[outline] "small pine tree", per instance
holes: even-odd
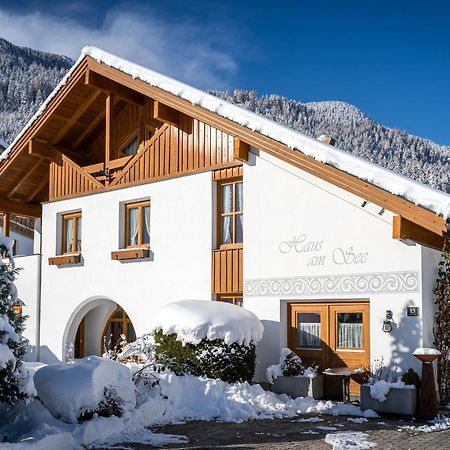
[[[450,243],[447,238],[444,248],[438,270],[438,276],[434,292],[435,300],[434,340],[435,348],[441,352],[441,356],[438,361],[438,383],[440,398],[442,403],[447,404],[450,400]]]
[[[18,399],[26,396],[21,390],[21,384],[26,376],[22,368],[22,358],[25,354],[28,341],[22,337],[22,332],[24,328],[24,322],[25,318],[18,314],[14,309],[14,305],[17,300],[17,294],[14,282],[16,276],[18,272],[15,267],[12,255],[12,248],[13,240],[6,238],[0,238],[0,350],[0,402],[11,404],[15,404]],[[1,258],[5,254],[10,260],[4,264]]]

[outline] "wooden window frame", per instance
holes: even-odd
[[[103,352],[104,342],[105,337],[110,338],[106,334],[108,328],[111,323],[122,323],[123,332],[120,334],[127,336],[128,328],[131,325],[133,328],[135,330],[131,320],[128,315],[122,307],[117,306],[115,310],[111,313],[103,329],[100,347]],[[116,318],[114,317],[118,311],[122,311],[122,318]]]
[[[226,298],[232,299],[232,304],[243,307],[244,299],[243,293],[231,293],[229,294],[217,294],[216,297],[216,301],[222,302]],[[242,305],[237,305],[237,299],[240,298],[242,302]]]
[[[244,210],[236,211],[236,185],[239,183],[243,183],[243,177],[241,176],[222,179],[217,182],[217,235],[218,247],[221,249],[243,248],[243,242],[239,243],[235,243],[236,235],[236,225],[237,217],[244,214]],[[223,187],[230,184],[233,185],[233,194],[232,205],[233,211],[230,213],[222,213],[223,201]],[[223,244],[223,218],[227,216],[232,216],[232,236],[233,242],[228,244]]]
[[[69,254],[77,255],[81,254],[81,250],[79,251],[77,250],[78,234],[78,222],[82,217],[82,211],[78,211],[73,213],[63,214],[61,219],[62,221],[62,240],[61,255],[71,255]],[[66,251],[67,245],[66,239],[67,223],[72,218],[72,240],[71,251]]]
[[[125,211],[125,225],[124,244],[124,248],[130,249],[137,248],[150,248],[150,242],[146,243],[143,243],[143,227],[145,226],[144,207],[149,206],[147,207],[151,208],[151,201],[149,200],[127,203],[124,205]],[[138,208],[138,230],[137,245],[128,245],[129,239],[130,224],[129,223],[129,210],[134,208]],[[150,235],[149,238],[150,241]]]

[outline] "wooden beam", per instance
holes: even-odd
[[[78,138],[75,142],[72,147],[72,150],[75,149],[80,146],[80,145],[85,139],[89,137],[90,134],[94,132],[94,131],[97,127],[105,118],[105,113],[104,115],[103,113],[98,115],[96,119],[88,126]]]
[[[55,144],[59,143],[68,132],[75,124],[81,117],[91,106],[102,92],[99,90],[95,90],[89,95],[77,109],[73,115],[68,119],[65,126],[61,128],[57,135],[53,138],[52,143]]]
[[[7,212],[27,217],[32,217],[37,218],[41,217],[41,205],[4,199],[0,199],[0,211]]]
[[[144,99],[143,95],[116,82],[97,73],[90,69],[88,69],[85,74],[85,85],[89,85],[101,91],[108,93],[114,93],[118,97],[130,103],[135,103],[140,105],[144,105]]]
[[[174,126],[179,127],[180,125],[180,113],[179,111],[164,104],[158,101],[154,101],[153,118],[164,123],[167,123]]]
[[[8,199],[14,197],[15,193],[20,189],[27,179],[33,172],[37,170],[37,168],[41,165],[42,159],[38,159],[29,170],[24,173],[20,174],[20,179],[17,180],[14,186],[9,192],[7,196]]]
[[[27,200],[27,202],[31,202],[34,198],[44,187],[49,181],[49,175],[48,170],[46,175],[37,186],[31,193],[28,197]]]
[[[60,153],[51,143],[47,143],[33,138],[34,139],[30,139],[28,149],[28,154],[34,156],[51,161],[57,159]]]
[[[114,143],[113,134],[113,116],[114,98],[114,94],[109,94],[106,99],[105,116],[105,173],[109,168],[109,164],[113,150],[113,141]],[[105,185],[110,184],[107,179]]]
[[[240,139],[235,139],[234,154],[234,158],[240,161],[246,162],[248,159],[250,149],[250,145],[244,142]]]
[[[394,216],[393,221],[393,238],[398,240],[414,242],[427,247],[442,251],[444,246],[445,238],[444,236],[437,234],[400,216]]]
[[[3,215],[3,236],[8,237],[9,237],[10,233],[10,214],[9,212],[5,212]]]

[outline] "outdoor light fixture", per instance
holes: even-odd
[[[382,331],[386,333],[390,333],[392,330],[392,326],[393,314],[391,310],[386,310],[386,317],[384,321],[383,322]]]
[[[385,210],[385,208],[383,208],[379,211],[378,215],[382,216],[384,214]]]

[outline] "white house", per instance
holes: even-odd
[[[234,302],[256,313],[266,328],[258,350],[257,380],[263,380],[265,367],[277,361],[281,347],[289,346],[308,362],[316,361],[322,367],[361,367],[383,358],[385,365],[419,368],[411,352],[417,347],[433,345],[433,288],[450,212],[450,196],[242,109],[203,92],[95,48],[86,48],[76,64],[0,159],[0,211],[36,217],[35,254],[29,268],[24,258],[17,263],[26,267],[18,279],[29,318],[29,334],[35,359],[64,359],[73,344],[76,357],[102,353],[105,339],[114,341],[123,332],[130,339],[147,331],[155,311],[167,303],[185,298]]]

